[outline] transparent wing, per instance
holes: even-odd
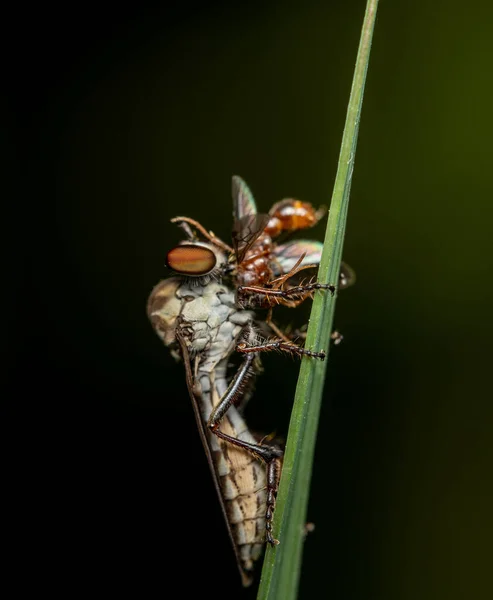
[[[319,265],[323,246],[322,242],[307,240],[299,240],[276,246],[274,252],[276,259],[272,265],[275,277],[279,277],[284,273],[288,273],[294,266],[302,254],[307,253],[299,266],[312,265]],[[356,280],[356,275],[354,270],[345,262],[341,262],[339,281],[339,289],[344,289],[354,284]]]
[[[251,575],[245,572],[243,568],[240,553],[231,528],[230,519],[226,507],[218,473],[212,457],[212,450],[209,443],[208,432],[206,432],[201,410],[199,403],[200,399],[196,396],[194,381],[193,370],[186,342],[177,330],[177,340],[180,346],[183,360],[185,365],[187,387],[189,392],[198,429],[213,479],[230,538],[233,546],[237,561],[238,566],[244,586],[249,586],[252,582]]]
[[[242,262],[246,253],[264,230],[269,220],[269,216],[264,214],[250,214],[234,221],[232,236],[233,244],[238,264]]]
[[[294,266],[300,257],[305,253],[305,257],[299,266],[312,265],[319,265],[323,246],[322,242],[307,240],[297,240],[287,243],[278,245],[274,248],[274,252],[276,259],[272,265],[275,276],[279,276],[290,271]]]
[[[232,181],[233,212],[234,219],[239,220],[248,215],[253,215],[257,214],[257,208],[252,193],[242,178],[238,176],[233,176]]]

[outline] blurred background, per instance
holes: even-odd
[[[261,212],[288,195],[319,205],[330,201],[365,2],[361,1],[249,2],[239,0],[160,7],[74,8],[72,15],[44,7],[19,18],[16,44],[12,46],[16,127],[9,172],[19,198],[9,270],[13,292],[7,325],[11,334],[6,361],[12,401],[37,431],[29,460],[42,467],[25,507],[34,522],[26,543],[46,553],[46,540],[57,548],[42,576],[50,588],[60,586],[60,574],[70,578],[66,592],[84,585],[115,592],[135,586],[139,598],[179,586],[183,598],[199,592],[253,598],[255,590],[243,592],[188,398],[182,365],[176,364],[148,324],[144,306],[151,288],[168,274],[163,264],[166,253],[182,236],[168,220],[178,214],[189,215],[228,241],[231,228],[231,175],[240,174],[251,187]],[[493,406],[491,390],[493,170],[491,166],[492,40],[493,7],[485,0],[450,2],[381,2],[370,60],[343,257],[357,271],[357,285],[339,295],[335,323],[345,340],[331,352],[308,513],[316,528],[306,541],[299,597],[390,600],[492,598]],[[286,435],[298,370],[289,359],[269,355],[246,416],[254,429]],[[309,234],[322,241],[325,222]],[[297,311],[297,321],[308,319],[309,306]]]

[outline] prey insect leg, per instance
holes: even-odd
[[[232,248],[226,244],[211,231],[208,232],[200,223],[195,220],[188,217],[183,216],[179,216],[172,219],[171,220],[172,223],[178,223],[183,227],[184,224],[192,225],[194,227],[207,239],[212,243],[229,253],[233,252]],[[190,228],[184,227],[188,235]]]
[[[247,355],[229,385],[225,393],[210,415],[208,422],[208,427],[217,437],[248,452],[266,464],[267,474],[266,526],[266,538],[268,543],[275,545],[279,543],[272,535],[272,524],[275,504],[280,477],[283,453],[281,449],[273,445],[261,444],[253,444],[226,434],[220,429],[221,422],[230,407],[236,405],[241,399],[246,384],[249,378],[253,376],[252,365],[256,354],[252,353]]]

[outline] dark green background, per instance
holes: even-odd
[[[44,574],[50,587],[63,570],[74,590],[101,577],[108,592],[137,585],[136,597],[148,598],[151,585],[164,597],[178,584],[184,596],[213,588],[219,596],[244,597],[195,427],[181,366],[175,364],[146,321],[145,301],[154,283],[167,275],[163,258],[181,234],[168,220],[179,213],[192,216],[227,240],[231,229],[230,177],[238,173],[251,185],[261,211],[286,195],[319,204],[330,200],[364,7],[364,1],[307,2],[209,3],[153,9],[87,9],[67,15],[53,9],[31,14],[19,33],[15,93],[19,118],[14,179],[21,194],[15,274],[17,322],[29,330],[12,341],[9,366],[15,401],[33,398],[50,434],[42,435],[37,450],[51,446],[50,477],[32,497],[53,509],[49,532],[61,551]],[[345,341],[331,353],[307,519],[317,524],[305,547],[300,598],[367,599],[484,599],[492,597],[492,456],[493,406],[490,381],[492,318],[492,78],[491,3],[381,1],[370,62],[343,257],[357,270],[358,285],[340,295],[335,322]],[[297,371],[296,362],[269,356],[247,415],[255,428],[286,434]],[[312,235],[323,240],[323,224]]]

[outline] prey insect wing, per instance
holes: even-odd
[[[233,176],[232,181],[233,212],[234,220],[241,220],[244,216],[257,214],[257,210],[253,195],[244,180],[238,176]]]
[[[273,269],[274,275],[278,276],[291,271],[300,257],[305,254],[300,266],[313,265],[319,265],[323,247],[322,242],[306,240],[297,240],[283,244],[280,244],[275,247],[273,252],[276,260],[273,263]]]
[[[294,266],[301,255],[305,254],[300,266],[305,266],[309,265],[318,266],[320,262],[323,246],[322,242],[307,240],[298,240],[275,246],[273,253],[275,257],[272,266],[274,275],[279,276],[290,271]],[[341,262],[339,280],[339,289],[344,289],[351,286],[355,283],[356,277],[355,271],[345,262]]]
[[[232,182],[233,212],[234,221],[232,235],[234,249],[237,263],[241,263],[248,251],[263,232],[270,219],[269,215],[263,214],[258,214],[254,198],[249,188],[242,178],[238,176],[233,176]]]
[[[246,254],[263,232],[269,220],[269,216],[264,214],[251,214],[242,217],[234,222],[232,236],[237,262],[240,263],[244,260]]]

